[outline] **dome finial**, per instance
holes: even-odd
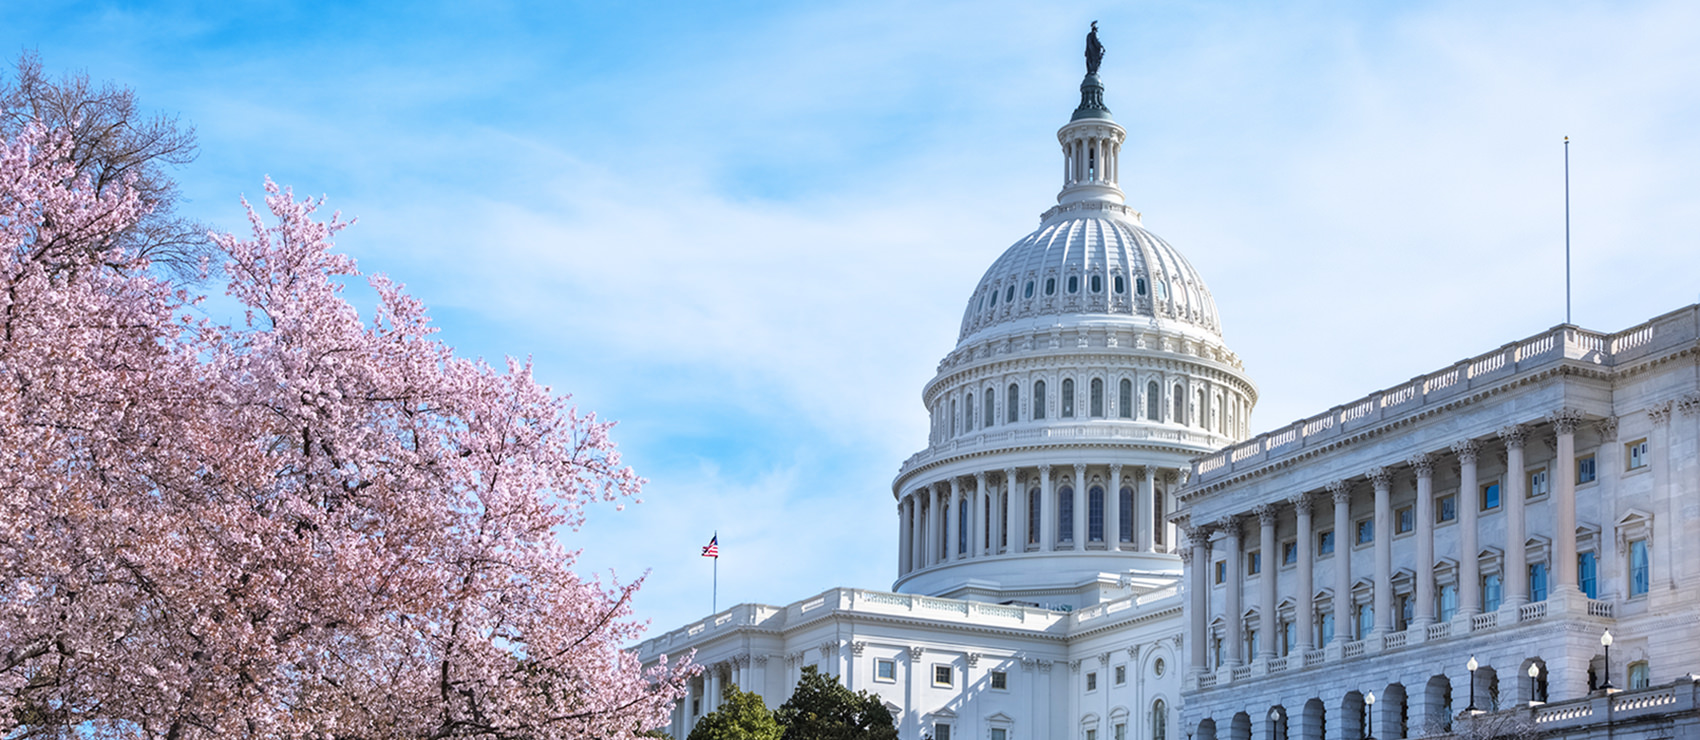
[[[1087,73],[1081,85],[1081,101],[1070,120],[1090,118],[1110,119],[1110,113],[1103,101],[1104,88],[1097,74],[1105,51],[1104,47],[1098,38],[1097,22],[1093,21],[1086,39],[1085,57]]]

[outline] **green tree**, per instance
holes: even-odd
[[[783,740],[894,740],[898,737],[893,718],[878,697],[866,691],[852,692],[832,677],[820,674],[814,666],[804,667],[801,678],[791,698],[773,713],[783,728]]]
[[[759,694],[739,690],[736,686],[728,686],[723,695],[723,702],[718,710],[709,713],[699,720],[688,736],[687,740],[781,740],[783,731],[773,712],[769,712]]]

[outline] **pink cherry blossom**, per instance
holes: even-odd
[[[628,604],[638,584],[585,579],[561,541],[582,525],[585,504],[634,498],[643,482],[619,460],[606,424],[535,382],[529,364],[510,360],[500,369],[459,357],[436,339],[422,304],[382,276],[368,277],[380,302],[367,321],[341,295],[341,281],[359,276],[352,259],[331,251],[331,239],[348,224],[267,181],[264,213],[248,208],[252,234],[215,236],[225,255],[226,293],[247,311],[235,326],[202,318],[199,296],[105,245],[143,214],[136,196],[119,187],[97,196],[63,161],[65,138],[38,128],[0,146],[0,554],[0,736],[425,738],[626,738],[664,723],[693,669],[687,658],[645,671],[623,646],[639,635]]]

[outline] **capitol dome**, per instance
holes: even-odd
[[[1063,157],[1063,187],[1036,229],[999,255],[969,297],[958,340],[921,393],[932,422],[928,446],[906,460],[893,484],[900,522],[898,591],[1003,603],[1023,603],[1069,609],[1171,586],[1180,573],[1179,544],[1167,516],[1191,460],[1246,438],[1257,391],[1224,341],[1216,306],[1201,276],[1175,248],[1145,227],[1119,187],[1122,146],[1127,134],[1104,105],[1103,84],[1092,69],[1081,84],[1081,104],[1057,134]]]

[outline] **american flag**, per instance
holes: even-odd
[[[702,548],[701,556],[705,557],[711,557],[717,559],[719,555],[718,538],[716,533],[707,545]]]

